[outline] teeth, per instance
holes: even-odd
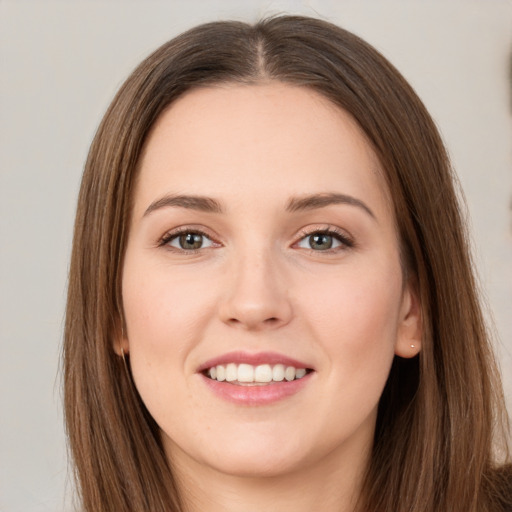
[[[226,366],[226,381],[230,382],[238,380],[237,379],[237,365],[232,363],[231,363]]]
[[[279,382],[283,380],[284,380],[285,374],[285,369],[284,365],[280,364],[278,364],[273,367],[272,372],[272,379],[275,381]]]
[[[287,381],[291,381],[294,380],[295,376],[295,368],[290,366],[287,366],[285,372],[285,378]]]
[[[230,363],[226,365],[218,365],[209,369],[207,373],[212,380],[243,383],[259,383],[263,384],[272,382],[291,381],[303,378],[307,372],[305,368],[296,368],[292,366],[285,366],[281,364],[272,365],[264,364],[256,366],[245,364],[240,364]]]
[[[295,375],[296,378],[299,379],[305,376],[306,374],[306,370],[301,368],[302,369],[297,369]]]
[[[253,381],[264,383],[272,382],[272,376],[273,374],[271,366],[267,364],[263,364],[265,365],[260,365],[255,368],[254,373],[254,377]]]
[[[241,364],[238,366],[237,377],[236,381],[237,380],[240,382],[248,382],[246,383],[254,382],[255,372],[254,367],[250,365],[246,364]]]
[[[222,381],[226,380],[226,371],[224,366],[219,365],[219,366],[216,367],[216,378],[218,381]]]

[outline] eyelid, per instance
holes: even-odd
[[[213,236],[206,228],[193,225],[187,225],[174,228],[164,233],[157,242],[156,246],[167,248],[176,252],[192,254],[201,250],[219,247],[223,245],[214,234]],[[292,245],[294,248],[300,242],[309,236],[316,234],[326,234],[336,239],[341,245],[337,247],[323,251],[308,249],[317,254],[322,252],[326,254],[339,251],[347,250],[356,246],[354,239],[347,231],[332,225],[318,225],[302,228],[295,237],[296,241]],[[212,242],[212,246],[196,249],[190,249],[186,250],[170,246],[169,242],[174,239],[185,233],[193,233],[203,236]]]
[[[348,249],[355,247],[356,244],[353,237],[347,232],[336,226],[330,225],[325,225],[321,226],[317,225],[318,226],[302,228],[297,236],[297,240],[293,245],[295,246],[304,239],[315,234],[326,234],[336,239],[341,245],[338,247],[321,251],[316,251],[310,248],[309,250],[317,254],[322,252],[327,254],[330,253]]]
[[[193,226],[181,226],[172,229],[164,233],[157,243],[157,247],[162,247],[182,253],[187,253],[192,254],[192,253],[213,247],[219,247],[222,245],[216,237],[203,228],[191,225]],[[212,242],[212,246],[196,249],[191,249],[187,250],[174,247],[169,245],[169,242],[183,234],[188,234],[188,233],[201,235]]]

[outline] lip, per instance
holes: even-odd
[[[282,364],[286,366],[292,366],[297,369],[301,368],[315,370],[312,366],[306,363],[275,352],[264,352],[252,353],[241,351],[233,351],[211,359],[205,362],[198,367],[197,372],[200,373],[214,366],[232,363],[239,364],[249,364],[255,366],[262,364],[269,364],[271,365]]]
[[[267,405],[281,401],[296,394],[309,384],[315,372],[312,372],[307,374],[302,378],[291,381],[276,382],[265,385],[246,386],[231,384],[225,381],[220,382],[209,378],[205,374],[200,374],[200,377],[206,386],[218,397],[229,402],[239,405],[252,406],[258,406]]]
[[[211,359],[198,366],[197,372],[204,383],[214,395],[224,400],[239,405],[254,406],[271,404],[283,400],[296,394],[310,383],[315,371],[308,372],[304,377],[291,381],[274,382],[264,385],[253,385],[245,386],[229,383],[225,381],[220,382],[207,377],[204,372],[214,366],[232,363],[239,364],[249,364],[255,366],[262,364],[293,366],[297,369],[302,368],[310,370],[315,370],[310,364],[275,352],[264,352],[252,353],[241,351],[233,351]]]

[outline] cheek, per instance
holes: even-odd
[[[371,424],[375,421],[376,409],[386,383],[394,356],[401,291],[401,279],[375,279],[371,275],[361,276],[354,273],[340,280],[339,286],[332,286],[324,292],[322,301],[312,300],[316,294],[312,294],[306,308],[311,312],[309,325],[313,337],[325,353],[328,367],[325,378],[325,388],[333,391],[324,411],[327,424],[343,425],[347,432],[358,430],[362,424]]]
[[[200,342],[200,335],[211,307],[212,300],[205,291],[204,286],[193,279],[179,278],[179,273],[175,272],[171,273],[162,268],[145,268],[143,272],[139,272],[128,266],[123,283],[123,303],[129,349],[131,370],[136,387],[148,410],[159,425],[172,424],[173,418],[170,413],[171,409],[194,405],[195,398],[187,387],[184,372],[187,367],[187,357],[192,349]]]
[[[363,382],[374,377],[380,381],[387,373],[394,355],[394,346],[396,341],[401,300],[401,274],[399,270],[383,273],[377,268],[373,271],[365,270],[342,273],[328,281],[330,286],[321,285],[316,279],[308,283],[309,294],[305,294],[302,308],[312,331],[312,337],[322,345],[333,365],[340,366],[345,374],[354,377],[359,369],[357,380]]]
[[[179,272],[169,272],[164,268],[140,273],[126,272],[131,277],[123,281],[123,303],[131,352],[148,352],[152,351],[161,352],[161,356],[171,355],[175,358],[195,340],[195,333],[199,331],[207,317],[213,302],[211,294],[200,280],[180,276]]]
[[[123,302],[132,373],[136,386],[148,409],[153,413],[167,410],[165,404],[171,391],[179,389],[184,385],[183,373],[187,368],[187,357],[200,340],[214,303],[211,293],[200,280],[189,278],[177,272],[171,272],[159,266],[146,268],[142,272],[127,265],[123,282]],[[155,419],[159,420],[157,413]]]

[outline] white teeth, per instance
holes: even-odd
[[[247,364],[240,364],[230,363],[226,365],[218,365],[208,369],[207,374],[212,380],[243,383],[259,383],[263,384],[272,382],[291,381],[303,378],[307,373],[305,368],[296,368],[292,366],[285,366],[281,364],[272,365],[266,364],[255,366]]]
[[[216,380],[218,381],[222,381],[226,380],[226,371],[224,366],[222,366],[220,365],[216,367]]]
[[[271,382],[272,380],[272,369],[270,365],[266,364],[262,365],[260,365],[255,368],[254,373],[254,381],[264,383]]]
[[[285,369],[284,365],[280,364],[278,364],[273,367],[272,372],[272,379],[275,381],[279,382],[283,380],[284,380],[285,374]]]
[[[230,382],[235,381],[237,380],[238,374],[237,369],[237,365],[233,363],[231,363],[226,366],[226,381]]]
[[[297,369],[295,373],[295,376],[298,380],[306,375],[306,369],[300,368],[302,369]]]
[[[295,368],[291,366],[287,366],[285,372],[285,378],[287,381],[291,381],[294,380],[295,376]]]
[[[246,364],[241,364],[238,366],[237,379],[240,382],[254,382],[254,374],[255,372],[253,366]]]

